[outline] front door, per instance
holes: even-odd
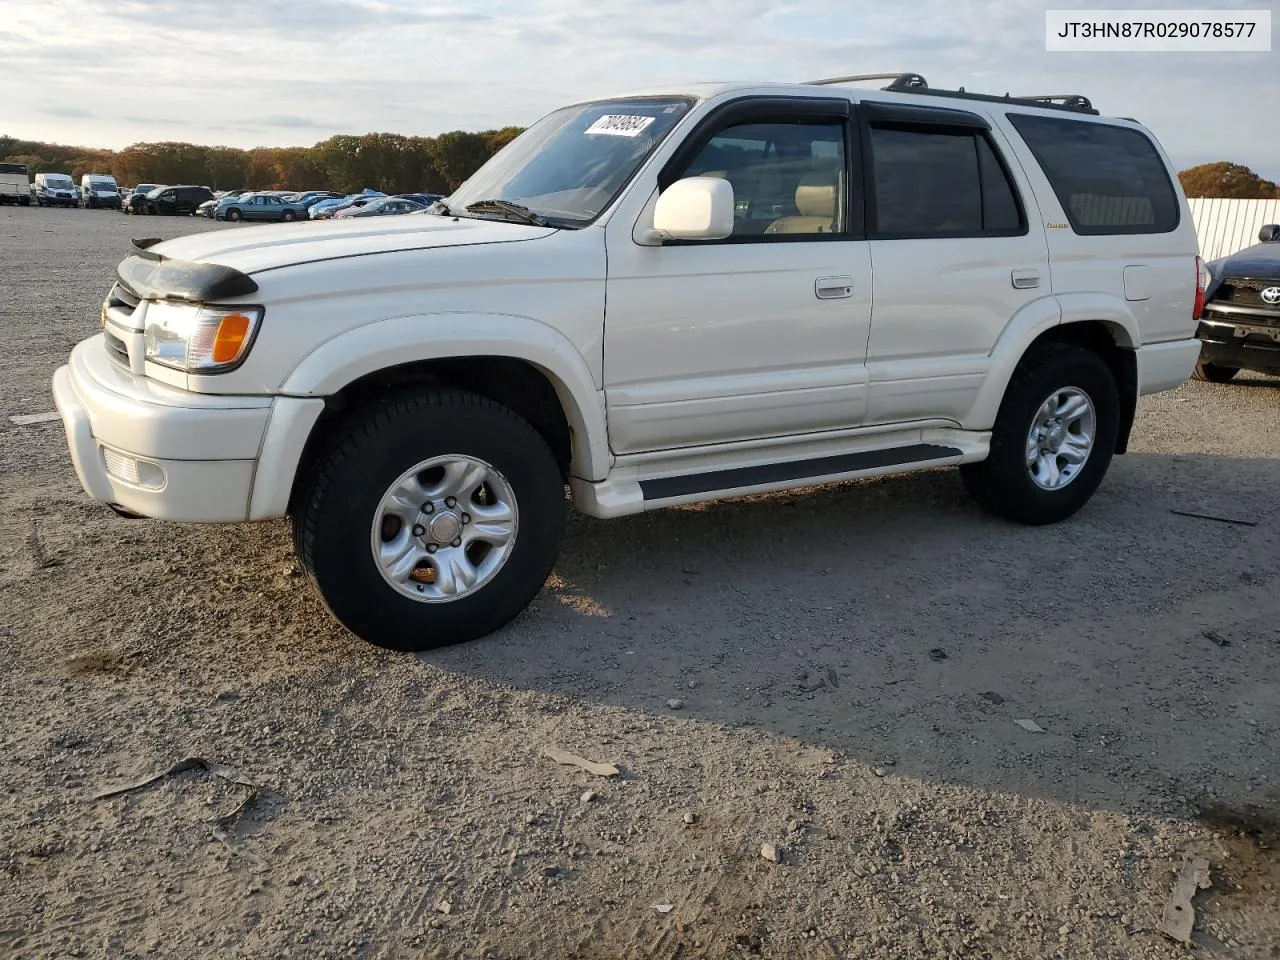
[[[732,236],[722,241],[668,242],[660,247],[637,244],[628,229],[609,234],[604,373],[610,441],[614,453],[624,454],[854,427],[862,421],[866,399],[865,358],[871,307],[871,270],[868,245],[861,235],[861,178],[850,158],[850,103],[845,99],[761,98],[729,104],[708,119],[674,155],[658,179],[660,188],[688,175],[726,178],[734,187],[735,225]]]

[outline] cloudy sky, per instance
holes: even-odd
[[[26,138],[117,148],[136,141],[168,139],[239,146],[311,144],[335,133],[379,131],[420,134],[528,123],[566,102],[650,86],[700,80],[799,80],[831,74],[914,70],[934,85],[1000,93],[1085,93],[1105,113],[1138,118],[1155,131],[1180,167],[1215,159],[1237,160],[1280,182],[1280,54],[1045,53],[1045,7],[1212,8],[1269,7],[1254,0],[1081,3],[986,0],[482,0],[0,0],[0,133]]]

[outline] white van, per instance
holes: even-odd
[[[31,195],[27,166],[23,164],[6,162],[0,164],[0,205],[7,203],[13,203],[24,206],[30,205]]]
[[[70,175],[62,173],[36,173],[31,189],[33,198],[37,206],[76,206],[79,201],[78,191]]]
[[[87,174],[82,177],[80,188],[81,200],[81,206],[87,209],[101,208],[120,209],[121,199],[117,182],[112,176],[99,174]]]

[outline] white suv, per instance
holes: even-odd
[[[166,241],[137,241],[102,309],[103,332],[78,345],[52,383],[79,479],[89,495],[123,513],[179,521],[234,522],[291,516],[300,563],[334,615],[358,636],[388,648],[415,650],[480,636],[513,619],[541,588],[558,553],[568,484],[576,508],[595,517],[928,467],[959,465],[967,487],[990,510],[1028,524],[1058,522],[1082,508],[1127,440],[1138,396],[1182,384],[1200,353],[1193,335],[1206,281],[1187,204],[1163,150],[1138,122],[1100,117],[1085,101],[986,97],[932,89],[907,74],[880,90],[853,78],[814,84],[693,86],[566,106],[534,125],[428,214],[223,230]]]

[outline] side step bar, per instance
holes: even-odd
[[[664,507],[715,500],[980,461],[989,454],[990,432],[924,425],[910,428],[874,428],[743,443],[717,445],[619,457],[606,479],[596,482],[569,477],[576,509],[594,517],[616,517]]]
[[[829,476],[874,469],[948,459],[962,455],[961,449],[927,443],[818,458],[642,480],[638,483],[645,501],[668,499],[696,494],[794,481],[802,481]]]

